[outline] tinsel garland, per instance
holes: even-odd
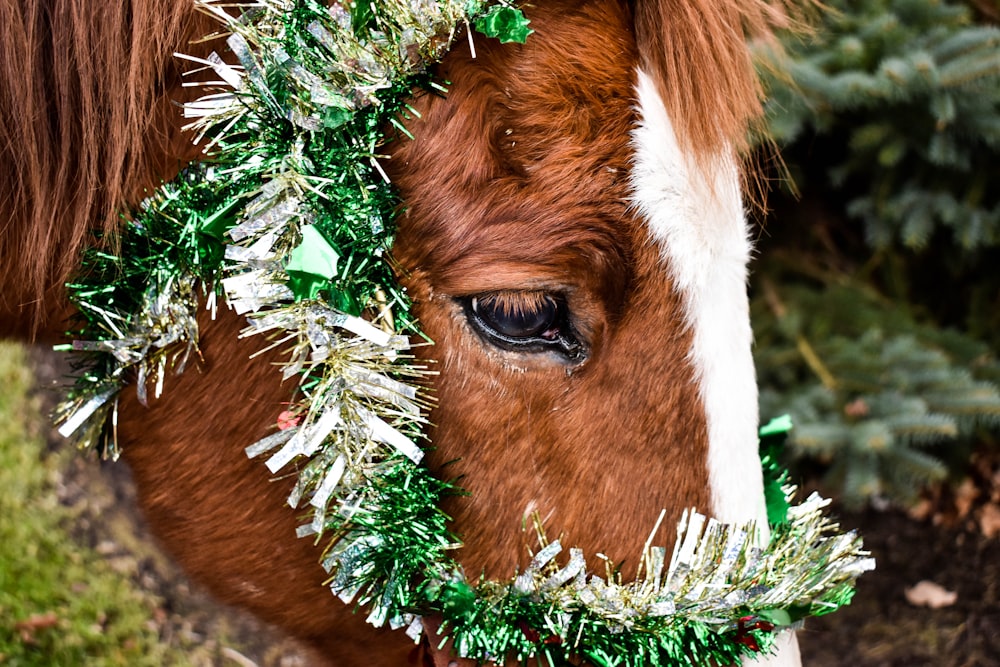
[[[642,570],[635,582],[623,583],[605,560],[603,577],[589,572],[584,553],[547,540],[537,524],[538,549],[528,567],[508,581],[469,581],[450,553],[460,546],[439,506],[442,495],[461,491],[422,467],[421,431],[428,402],[417,382],[425,373],[409,356],[409,337],[420,334],[384,254],[392,244],[393,215],[400,202],[376,160],[386,127],[408,135],[403,123],[417,113],[405,103],[416,89],[445,91],[423,72],[448,50],[462,25],[503,41],[524,41],[531,32],[521,11],[504,0],[363,0],[327,6],[310,0],[261,0],[232,15],[220,0],[194,0],[224,24],[235,62],[185,57],[217,76],[210,93],[185,108],[192,132],[206,147],[206,158],[151,195],[124,225],[118,255],[89,251],[80,278],[69,286],[83,319],[71,346],[83,359],[76,387],[62,407],[61,432],[116,458],[117,395],[129,383],[135,383],[141,402],[161,393],[168,368],[179,372],[197,351],[199,302],[214,309],[219,296],[250,322],[243,335],[265,335],[290,354],[282,375],[299,379],[295,400],[273,434],[246,448],[249,456],[264,456],[272,474],[295,461],[300,473],[289,504],[309,503],[311,518],[298,534],[329,537],[323,559],[335,595],[366,608],[372,625],[402,627],[418,638],[423,615],[436,614],[459,655],[483,661],[540,657],[552,663],[578,656],[598,665],[722,665],[770,647],[776,630],[847,603],[855,577],[873,566],[855,534],[843,534],[820,512],[825,502],[814,495],[795,507],[778,471],[767,486],[771,537],[766,541],[756,525],[726,526],[692,511],[683,517],[670,561],[662,547],[649,546],[641,556]],[[764,452],[765,471],[774,472],[774,452]]]

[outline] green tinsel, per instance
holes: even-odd
[[[144,403],[149,383],[159,396],[167,370],[197,354],[196,310],[204,298],[213,309],[219,296],[249,320],[244,335],[267,335],[289,352],[283,375],[298,378],[297,397],[278,431],[247,447],[248,456],[264,456],[273,474],[294,461],[300,473],[289,504],[309,503],[311,518],[298,535],[328,539],[323,558],[334,594],[365,607],[372,625],[402,627],[418,638],[422,616],[439,615],[458,655],[484,661],[538,656],[553,663],[578,655],[597,665],[703,665],[729,662],[772,646],[773,630],[845,604],[854,578],[872,565],[855,534],[841,535],[822,514],[818,496],[792,507],[780,476],[769,483],[769,509],[777,492],[780,518],[768,540],[763,526],[725,526],[691,511],[681,523],[672,559],[658,546],[641,555],[642,576],[622,583],[608,566],[605,578],[589,573],[583,552],[573,548],[562,563],[562,547],[537,526],[540,547],[527,568],[507,581],[469,581],[451,554],[459,545],[439,507],[442,495],[461,492],[420,465],[428,399],[417,389],[424,371],[410,358],[408,336],[418,333],[407,299],[382,256],[392,245],[394,213],[401,203],[376,162],[386,127],[405,134],[411,92],[437,86],[424,70],[447,51],[458,27],[472,25],[502,41],[523,41],[531,32],[522,13],[505,0],[358,0],[345,7],[304,0],[263,0],[236,16],[219,0],[197,0],[198,6],[224,22],[235,62],[193,59],[219,75],[207,95],[185,107],[191,129],[207,147],[205,159],[153,194],[123,227],[120,256],[89,252],[80,278],[69,286],[83,318],[71,347],[86,357],[75,389],[63,407],[63,432],[116,457],[114,426],[118,392],[133,381]]]
[[[781,464],[780,455],[783,450],[786,438],[792,424],[790,417],[786,415],[775,419],[760,429],[760,456],[765,483],[764,490],[769,525],[777,526],[787,522],[789,502],[783,487],[789,483],[788,474]]]
[[[323,562],[333,572],[332,589],[346,602],[358,601],[371,607],[370,623],[421,627],[418,616],[436,612],[445,621],[440,630],[462,656],[483,660],[504,656],[520,659],[539,657],[554,663],[580,656],[597,665],[646,666],[728,664],[772,647],[775,628],[792,626],[803,618],[826,614],[849,602],[855,577],[874,565],[860,550],[860,539],[854,534],[836,535],[837,526],[820,515],[825,502],[815,495],[799,506],[787,506],[787,515],[763,549],[754,526],[725,526],[690,512],[679,527],[674,556],[668,561],[662,548],[653,547],[644,557],[644,572],[633,582],[621,583],[606,562],[607,579],[589,573],[582,551],[571,549],[567,563],[558,562],[561,544],[547,542],[541,526],[537,525],[540,548],[529,567],[511,580],[470,582],[447,553],[455,548],[445,526],[446,518],[437,507],[441,494],[458,492],[453,486],[436,480],[423,468],[401,460],[371,485],[379,491],[370,511],[359,512],[343,524],[344,531]],[[762,431],[772,438],[788,429],[787,419],[767,425]],[[784,487],[786,504],[794,490]],[[421,582],[408,588],[402,582]],[[768,475],[768,485],[779,480]]]

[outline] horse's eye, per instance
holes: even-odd
[[[557,351],[572,361],[579,361],[585,352],[571,331],[565,300],[561,296],[539,291],[511,291],[479,294],[462,299],[467,318],[475,331],[487,342],[503,349],[520,352]]]

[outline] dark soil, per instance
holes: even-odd
[[[901,512],[873,512],[841,515],[843,526],[858,529],[877,562],[877,569],[861,578],[853,604],[832,615],[810,621],[799,636],[805,664],[814,667],[985,667],[1000,666],[1000,538],[989,539],[968,529],[947,529],[911,519]],[[936,609],[913,606],[906,601],[905,590],[926,579],[958,594],[953,606]]]
[[[877,570],[862,577],[852,605],[830,616],[811,620],[799,635],[804,664],[810,667],[1000,667],[1000,537],[986,538],[971,520],[949,529],[928,520],[917,521],[899,511],[840,513],[843,526],[859,530],[877,561]],[[136,510],[134,487],[124,464],[96,463],[90,456],[65,456],[60,495],[62,502],[77,509],[79,519],[71,530],[73,538],[96,549],[161,602],[154,619],[163,641],[191,647],[193,663],[201,665],[296,667],[310,664],[304,650],[239,610],[220,606],[192,584],[157,546]],[[939,609],[912,606],[905,597],[905,590],[926,579],[958,594],[955,604]],[[49,382],[61,374],[52,355],[37,351],[33,356],[40,377]],[[52,447],[62,447],[58,434],[53,436]]]

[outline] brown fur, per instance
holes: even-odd
[[[418,140],[402,144],[389,162],[391,176],[405,197],[408,212],[400,222],[395,253],[401,265],[412,270],[404,279],[416,301],[422,325],[437,345],[429,349],[437,370],[433,465],[459,458],[446,472],[464,475],[473,495],[452,501],[448,508],[464,534],[463,562],[471,573],[507,578],[534,540],[516,530],[529,506],[545,517],[548,530],[592,554],[601,550],[632,573],[643,543],[663,506],[671,526],[686,505],[707,506],[706,425],[686,356],[691,341],[681,322],[679,303],[643,223],[628,210],[629,131],[635,123],[633,85],[636,48],[629,30],[630,15],[614,2],[593,2],[568,8],[539,7],[530,13],[538,37],[522,48],[480,41],[474,61],[460,48],[448,58],[440,76],[452,82],[447,97],[422,99],[421,120],[410,125]],[[471,332],[454,297],[519,288],[564,293],[590,350],[590,359],[576,369],[552,357],[511,353],[492,348]],[[580,44],[601,44],[600,49],[579,49]],[[464,148],[441,161],[455,144]]]
[[[81,245],[95,243],[94,231],[113,232],[124,204],[195,156],[188,139],[180,136],[176,100],[183,99],[174,50],[190,50],[189,39],[207,33],[206,22],[196,20],[189,0],[0,0],[0,205],[4,214],[0,229],[0,287],[0,335],[29,335],[65,312],[62,282],[77,265]]]
[[[300,513],[285,504],[295,480],[288,477],[272,481],[259,459],[248,459],[242,448],[270,432],[291,391],[270,363],[281,360],[276,352],[251,360],[248,356],[257,350],[256,341],[236,341],[244,319],[226,310],[213,323],[203,316],[201,346],[206,364],[169,379],[163,397],[147,409],[139,405],[132,390],[124,394],[119,428],[123,457],[132,470],[144,514],[160,540],[190,576],[224,602],[245,608],[299,639],[316,652],[315,665],[362,666],[404,666],[412,645],[403,634],[373,630],[353,608],[343,604],[323,584],[327,575],[319,565],[321,550],[311,540],[295,538],[295,528],[302,523]]]
[[[437,343],[422,350],[439,372],[430,465],[449,477],[459,475],[472,496],[454,499],[448,507],[467,545],[459,555],[470,576],[509,577],[533,540],[517,531],[526,510],[538,510],[550,534],[593,553],[602,551],[634,573],[639,550],[663,507],[669,527],[689,504],[707,508],[706,425],[689,362],[690,335],[681,323],[679,299],[642,222],[628,208],[629,132],[634,123],[633,68],[641,59],[656,77],[683,141],[698,157],[739,146],[758,93],[740,37],[745,26],[757,30],[776,17],[763,3],[744,0],[659,0],[632,6],[613,0],[555,0],[526,9],[537,32],[526,46],[499,45],[478,36],[476,61],[463,41],[438,69],[451,83],[449,95],[418,98],[422,118],[409,124],[416,141],[397,140],[386,165],[407,204],[393,252],[427,334]],[[0,0],[0,115],[0,202],[11,217],[0,242],[0,334],[29,335],[26,313],[61,309],[62,302],[37,300],[56,293],[92,223],[113,230],[117,205],[191,152],[176,139],[177,119],[164,122],[162,99],[178,94],[169,52],[184,47],[191,21],[183,3],[104,3],[93,0]],[[245,457],[242,448],[269,430],[290,390],[265,361],[247,359],[256,343],[235,341],[241,320],[227,311],[216,322],[202,321],[205,365],[168,380],[164,398],[145,410],[127,393],[120,428],[125,458],[134,470],[143,508],[158,535],[183,566],[224,601],[243,606],[301,639],[334,665],[402,665],[409,647],[399,632],[378,636],[323,587],[318,548],[293,536],[299,517],[284,504],[292,480],[269,481],[264,466]],[[564,295],[590,354],[576,367],[546,354],[516,354],[493,348],[472,333],[454,297],[508,290],[556,291]]]
[[[741,152],[746,149],[748,124],[760,116],[762,92],[746,45],[747,35],[770,40],[772,28],[791,26],[786,9],[791,3],[786,1],[748,0],[725,1],[715,0],[657,0],[653,2],[634,1],[636,12],[635,27],[643,66],[654,79],[672,119],[681,146],[693,152],[696,157],[713,155],[731,150]]]

